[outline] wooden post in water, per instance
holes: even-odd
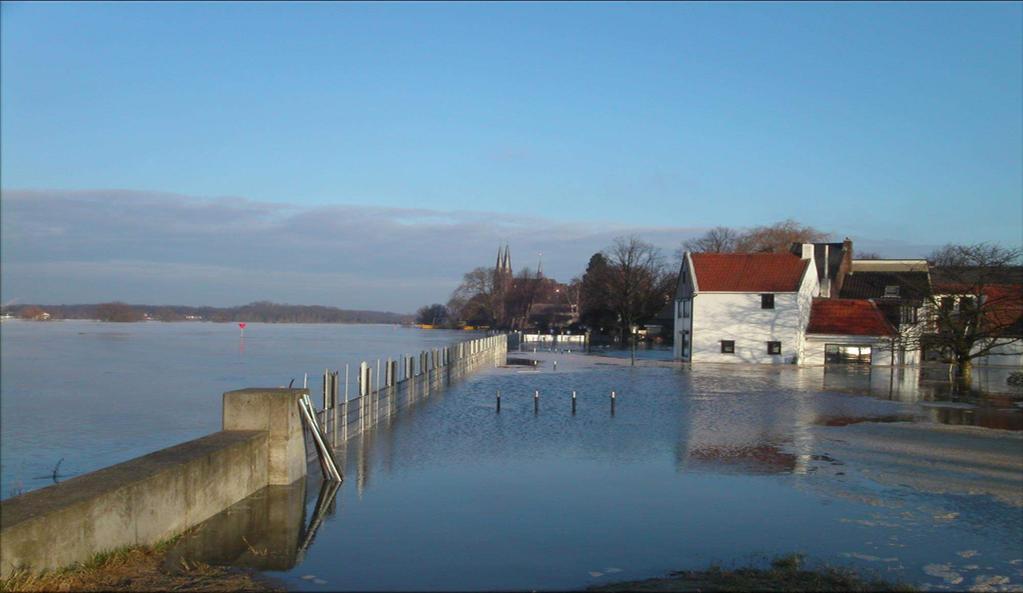
[[[571,404],[572,402],[572,414],[574,415],[576,412],[576,399],[577,401],[576,391],[572,391]]]

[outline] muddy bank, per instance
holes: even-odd
[[[203,563],[181,563],[171,567],[167,562],[168,543],[153,547],[135,547],[97,555],[88,562],[57,571],[41,574],[18,573],[0,582],[0,591],[22,591],[26,592],[49,591],[162,591],[181,590],[205,592],[232,592],[285,591],[284,586],[253,570],[208,565]]]
[[[915,591],[912,587],[905,584],[866,579],[848,571],[831,568],[802,569],[802,557],[795,555],[775,559],[769,568],[761,569],[752,567],[729,569],[713,566],[705,570],[695,570],[674,572],[665,577],[608,584],[588,589],[588,591],[622,592],[626,591],[647,592],[677,592],[690,591],[713,592],[748,591],[808,592],[813,591],[835,592],[846,591]]]

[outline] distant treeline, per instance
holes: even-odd
[[[236,307],[198,307],[167,305],[139,305],[116,302],[112,303],[61,305],[41,305],[25,304],[6,307],[3,312],[27,319],[43,319],[43,312],[51,319],[91,319],[128,322],[149,319],[163,321],[175,321],[198,320],[218,322],[316,323],[407,323],[412,321],[412,315],[375,311],[351,310],[315,305],[291,305],[262,301]]]

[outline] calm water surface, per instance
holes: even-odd
[[[302,324],[248,324],[242,340],[237,324],[189,322],[175,323],[104,323],[89,321],[27,322],[13,320],[0,324],[0,498],[52,484],[53,467],[63,458],[58,471],[68,477],[91,471],[221,429],[221,396],[224,391],[249,387],[301,385],[306,372],[316,401],[323,370],[433,348],[472,337],[469,332],[418,329],[384,325]]]
[[[484,372],[417,403],[343,448],[345,481],[336,492],[323,493],[314,475],[300,497],[277,495],[277,505],[294,511],[271,513],[252,500],[214,520],[215,546],[196,537],[183,546],[195,557],[264,568],[296,590],[395,590],[572,589],[611,581],[659,576],[676,569],[764,562],[764,557],[801,551],[817,562],[850,566],[868,574],[939,590],[987,586],[997,590],[1023,587],[1023,440],[1018,432],[937,425],[919,401],[889,400],[831,388],[842,381],[821,371],[733,368],[728,372],[599,364],[587,356],[581,363],[562,360],[556,373],[509,368]],[[925,450],[946,447],[971,455],[967,469],[931,465]],[[973,494],[975,480],[990,480],[993,493]],[[872,449],[880,439],[897,447],[888,454]],[[610,414],[609,389],[617,390],[615,415]],[[495,413],[494,393],[502,390],[502,412]],[[533,390],[542,392],[539,413],[534,413]],[[577,413],[571,413],[570,391],[578,392]],[[257,518],[290,517],[287,526]],[[235,546],[225,545],[233,526]]]
[[[628,366],[627,361],[563,356],[552,372],[552,352],[537,369],[518,367],[491,369],[431,394],[349,442],[340,452],[346,479],[337,489],[323,489],[316,474],[290,488],[269,488],[227,510],[181,543],[175,553],[213,562],[259,567],[296,590],[569,589],[612,581],[660,576],[671,570],[761,562],[774,554],[807,553],[814,562],[847,565],[884,578],[909,581],[925,589],[1023,589],[1023,436],[1020,432],[949,424],[1018,427],[1021,412],[1012,395],[968,396],[949,395],[932,371],[867,372],[858,369]],[[204,324],[129,324],[68,323],[3,325],[3,484],[47,474],[57,456],[65,456],[68,471],[84,471],[219,429],[220,392],[248,385],[276,385],[363,358],[395,355],[466,337],[462,334],[376,326],[249,326],[243,350],[235,326]],[[996,387],[1005,380],[1001,370],[978,379]],[[495,391],[502,392],[502,413],[494,412]],[[533,390],[542,393],[539,412],[534,413]],[[577,412],[572,415],[570,391],[578,391]],[[608,395],[613,388],[618,396],[613,416]]]

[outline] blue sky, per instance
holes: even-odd
[[[10,208],[11,198],[65,200],[120,188],[119,196],[155,196],[185,209],[226,197],[292,214],[382,208],[399,223],[406,209],[433,212],[397,226],[380,270],[424,247],[404,242],[406,227],[518,216],[537,232],[493,230],[521,241],[512,253],[554,252],[538,234],[568,227],[589,229],[577,251],[593,251],[612,229],[651,234],[667,248],[709,225],[752,226],[791,217],[893,256],[910,256],[944,243],[990,241],[1019,246],[1023,224],[1023,6],[1019,3],[794,4],[542,3],[529,4],[173,3],[96,4],[4,3],[2,13],[0,178],[5,195],[4,262],[24,270],[3,298],[47,300],[26,236],[28,208]],[[78,248],[46,261],[49,266],[114,262],[87,229],[74,229]],[[462,272],[455,257],[437,273],[434,292],[387,302],[406,311],[422,300],[443,300]],[[128,273],[113,279],[110,297],[155,301],[160,293]],[[197,249],[160,265],[223,265],[217,254]],[[250,292],[213,291],[197,280],[195,297],[243,303]],[[555,270],[567,280],[586,264],[555,256]],[[345,302],[311,293],[309,301],[358,307],[380,301]],[[53,226],[75,226],[51,212]]]

